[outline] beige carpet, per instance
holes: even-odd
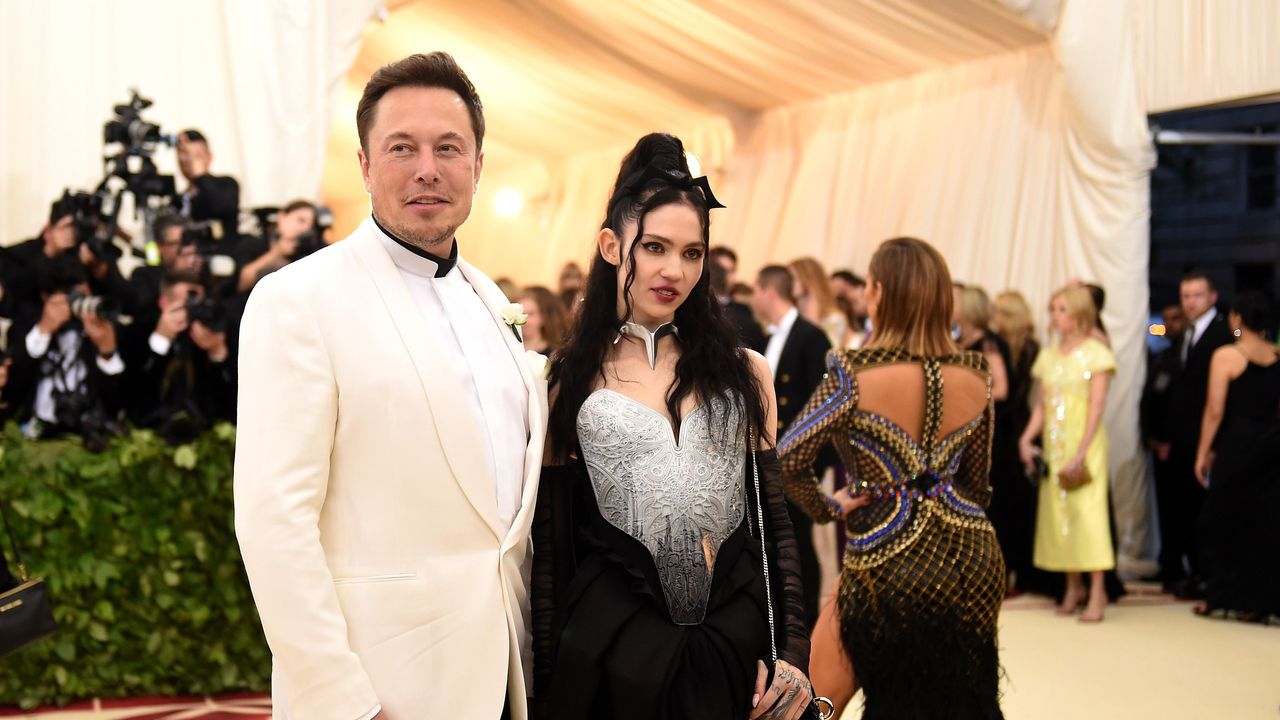
[[[1139,596],[1109,607],[1104,623],[1084,626],[1074,619],[1056,616],[1045,598],[1020,598],[1006,604],[1001,616],[1001,660],[1006,672],[1003,708],[1009,720],[1219,720],[1280,719],[1280,625],[1267,627],[1193,616],[1188,603],[1174,603],[1167,597]],[[844,716],[844,720],[860,718],[859,695]]]
[[[1110,609],[1104,623],[1089,626],[1053,614],[1049,600],[1028,596],[1007,603],[1001,615],[1001,658],[1007,674],[1003,707],[1009,720],[1245,720],[1280,719],[1280,626],[1267,627],[1195,617],[1189,605],[1141,590]],[[250,699],[152,709],[147,718],[261,717],[263,705]],[[34,716],[51,720],[103,720],[139,716],[139,709],[48,713]],[[842,720],[855,720],[861,715],[857,698]]]

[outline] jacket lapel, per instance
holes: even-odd
[[[486,307],[503,334],[504,341],[516,364],[529,394],[527,420],[529,435],[525,457],[525,469],[522,488],[521,507],[513,521],[511,531],[503,544],[504,551],[515,545],[515,541],[528,535],[518,530],[526,525],[525,519],[532,510],[537,488],[536,483],[541,467],[547,412],[547,397],[546,382],[540,377],[534,378],[522,340],[518,341],[502,316],[502,312],[510,303],[495,284],[486,276],[460,257],[457,265]]]
[[[505,535],[498,518],[496,494],[491,471],[482,459],[483,440],[480,427],[465,409],[472,405],[458,384],[448,380],[452,372],[436,352],[438,344],[428,331],[419,310],[397,268],[384,248],[371,220],[366,220],[361,233],[352,239],[354,252],[370,273],[386,308],[416,369],[421,386],[428,399],[434,424],[453,476],[477,512],[500,540]]]

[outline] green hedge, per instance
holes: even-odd
[[[77,440],[27,442],[11,424],[0,436],[0,500],[6,502],[30,573],[47,578],[59,631],[52,637],[0,661],[0,704],[27,708],[97,697],[200,695],[269,688],[270,659],[244,573],[233,529],[232,492],[233,426],[223,425],[187,446],[171,447],[150,432],[138,431],[112,442],[103,453],[88,453]]]

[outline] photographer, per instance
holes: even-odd
[[[85,268],[90,288],[89,294],[107,295],[116,300],[127,299],[128,286],[115,263],[119,256],[108,243],[98,240],[97,233],[101,225],[91,194],[64,192],[63,196],[51,204],[49,222],[38,237],[28,240],[9,249],[11,305],[15,317],[34,316],[42,305],[38,280],[46,263],[61,256],[73,256]]]
[[[187,189],[177,198],[175,204],[184,216],[197,223],[213,220],[220,222],[222,241],[232,243],[227,247],[234,247],[237,239],[239,204],[239,184],[233,177],[211,175],[210,170],[212,155],[205,137],[199,130],[189,129],[178,134],[177,155],[180,171],[188,183]]]
[[[190,272],[175,272],[165,276],[158,301],[159,316],[152,325],[134,324],[125,340],[125,351],[129,369],[127,380],[129,418],[138,426],[156,429],[169,441],[182,442],[194,437],[218,420],[234,421],[236,393],[236,364],[228,346],[225,311],[218,302],[207,298],[199,276]]]
[[[274,228],[264,232],[262,237],[242,237],[237,259],[240,267],[237,290],[241,294],[248,293],[262,277],[317,249],[321,243],[316,225],[316,207],[306,200],[295,200],[284,206],[277,214]]]
[[[199,275],[203,267],[203,258],[198,252],[195,243],[187,242],[184,235],[189,223],[187,219],[173,212],[166,212],[157,216],[151,228],[159,250],[160,265],[139,267],[132,274],[129,281],[130,289],[130,310],[135,322],[149,328],[153,327],[159,314],[158,304],[163,278],[168,274],[185,273]]]
[[[12,360],[6,391],[9,401],[18,405],[20,411],[30,410],[31,420],[23,429],[29,437],[45,437],[67,433],[81,433],[90,447],[105,441],[106,436],[117,428],[115,421],[120,408],[120,386],[126,366],[117,348],[116,309],[109,300],[91,295],[84,266],[75,258],[64,254],[46,261],[40,280],[41,309],[38,320],[28,326],[16,326],[10,349]]]

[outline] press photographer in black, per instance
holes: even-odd
[[[323,245],[317,223],[317,210],[314,204],[305,200],[294,200],[283,207],[276,213],[275,222],[260,237],[242,236],[237,254],[237,264],[240,268],[238,280],[237,292],[241,294],[248,293],[261,278],[293,261],[313,252]]]
[[[240,191],[238,183],[233,177],[212,175],[210,171],[212,156],[207,139],[199,130],[189,129],[178,134],[177,155],[180,172],[187,181],[187,187],[175,200],[174,205],[180,209],[181,214],[196,223],[214,220],[219,221],[222,241],[232,243],[227,247],[233,247],[237,236]]]
[[[221,302],[207,297],[199,275],[189,272],[174,272],[165,276],[157,303],[159,312],[152,324],[133,323],[124,340],[124,353],[129,370],[126,374],[126,409],[130,420],[137,426],[155,429],[170,442],[183,442],[193,438],[219,420],[235,421],[236,361],[229,349],[225,309]]]
[[[167,274],[180,273],[201,274],[204,264],[204,258],[198,251],[197,244],[184,236],[189,224],[188,220],[174,211],[160,213],[153,222],[152,230],[159,252],[160,265],[136,268],[129,279],[130,293],[130,309],[135,321],[149,328],[153,326],[160,313],[158,304],[163,279]]]
[[[103,230],[98,199],[89,194],[66,192],[51,204],[49,221],[38,236],[9,248],[7,253],[12,297],[10,301],[15,318],[31,318],[39,313],[42,305],[39,282],[44,266],[52,259],[64,256],[74,257],[85,269],[86,279],[90,286],[89,294],[110,296],[115,302],[124,299],[128,292],[127,285],[115,262],[120,256],[120,251],[101,237]]]
[[[44,262],[39,284],[42,306],[37,320],[13,326],[9,348],[12,359],[5,395],[27,417],[23,433],[32,438],[74,433],[84,436],[88,447],[100,446],[110,434],[117,431],[125,362],[118,351],[116,319],[119,309],[112,299],[92,295],[84,266],[76,258],[65,253]]]

